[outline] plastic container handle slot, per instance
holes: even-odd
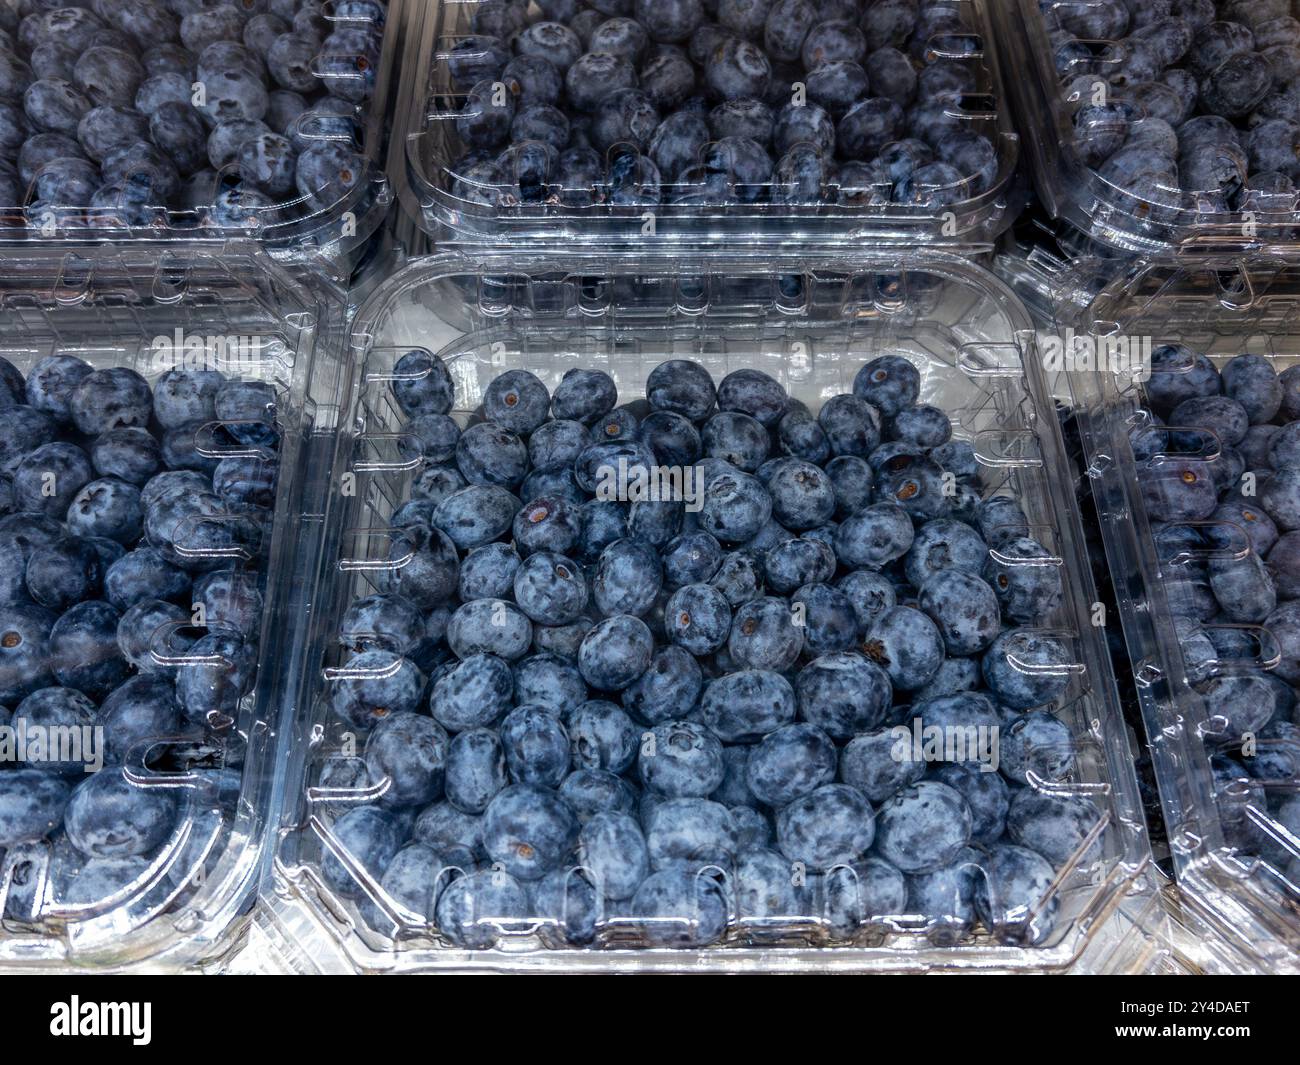
[[[356,439],[357,450],[363,454],[352,462],[351,469],[357,473],[387,473],[410,472],[422,469],[427,463],[419,451],[421,442],[414,434],[399,432],[379,432],[363,434]],[[414,451],[414,458],[402,457],[405,443]],[[395,457],[384,458],[387,454]]]
[[[1028,458],[1024,453],[1031,450],[1036,451],[1040,446],[1038,434],[1034,429],[1013,430],[989,429],[978,432],[972,441],[977,460],[981,465],[995,469],[1038,469],[1043,467],[1044,462],[1040,454]]]
[[[415,548],[396,559],[386,556],[382,558],[365,554],[339,559],[338,566],[340,572],[348,573],[393,572],[410,563],[415,556]],[[369,547],[372,543],[387,544],[389,552],[402,530],[362,528],[351,529],[346,539],[353,543],[361,542]]]

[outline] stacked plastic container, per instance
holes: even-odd
[[[323,4],[285,0],[268,5],[171,5],[149,2],[126,9],[110,3],[5,7],[0,38],[0,63],[6,71],[0,97],[0,241],[69,247],[105,240],[219,244],[231,238],[257,239],[278,259],[322,271],[344,284],[382,223],[393,197],[384,173],[391,96],[396,90],[401,10],[381,0],[340,0]]]
[[[329,309],[251,243],[229,243],[182,256],[141,245],[67,252],[32,246],[8,253],[0,285],[0,353],[6,361],[6,482],[21,503],[4,517],[8,574],[15,575],[15,550],[27,556],[27,586],[7,584],[3,644],[7,759],[28,762],[3,769],[5,845],[0,874],[0,967],[12,970],[85,967],[169,969],[219,963],[246,927],[270,841],[280,777],[279,722],[296,659],[305,604],[293,572],[297,551],[313,552],[324,485],[313,471],[313,435],[331,429],[341,366],[328,353]],[[128,514],[137,490],[150,500],[144,529],[101,525],[95,492],[115,494]],[[176,374],[202,368],[195,420],[175,418],[188,402]],[[102,387],[120,387],[133,397],[126,407],[100,409],[93,396]],[[30,496],[30,479],[46,467],[57,470],[49,494]],[[56,401],[78,380],[88,391],[68,409]],[[72,746],[37,748],[37,732],[54,739],[62,729]],[[98,417],[119,421],[115,429],[90,425]],[[49,441],[29,455],[21,445]]]

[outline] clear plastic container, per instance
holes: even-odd
[[[1101,970],[1152,966],[1164,953],[1143,816],[1103,635],[1090,619],[1094,598],[1062,442],[1028,317],[1011,292],[989,274],[952,256],[911,254],[822,261],[730,258],[723,263],[674,257],[519,265],[515,259],[437,257],[412,263],[376,292],[358,314],[353,335],[356,365],[344,398],[335,481],[348,489],[333,495],[312,623],[311,661],[299,705],[280,846],[263,916],[283,960],[304,971],[616,969],[1057,970],[1078,964]],[[391,675],[392,663],[354,662],[353,648],[375,645],[351,622],[345,648],[339,622],[356,599],[388,589],[409,555],[394,549],[392,518],[427,465],[409,457],[413,437],[394,398],[393,383],[421,379],[398,361],[412,352],[427,374],[431,355],[443,360],[455,385],[454,419],[469,426],[491,380],[509,369],[529,369],[550,389],[577,367],[609,372],[624,404],[643,396],[648,372],[667,358],[694,359],[717,379],[742,367],[766,370],[811,411],[850,387],[863,362],[889,351],[900,355],[920,370],[921,400],[941,407],[978,458],[967,499],[1014,496],[1063,581],[1064,597],[1034,628],[1060,640],[1068,655],[1056,675],[1066,688],[1052,706],[1063,758],[1056,771],[1032,772],[1025,787],[1044,802],[1096,803],[1091,832],[1059,861],[1042,897],[1018,915],[1055,913],[1055,920],[1027,937],[1023,924],[976,925],[962,906],[860,913],[847,922],[814,891],[795,914],[759,917],[729,906],[725,932],[716,943],[690,945],[694,918],[685,912],[657,920],[602,904],[590,942],[576,947],[556,916],[477,914],[478,949],[456,944],[432,919],[381,886],[392,852],[370,860],[340,819],[389,821],[381,806],[394,777],[365,755],[366,731],[339,718],[332,704],[353,681]],[[395,804],[394,830],[409,837],[418,807]],[[440,835],[431,816],[428,837],[445,849],[457,830]],[[663,950],[663,927],[681,932],[682,942]]]
[[[387,213],[392,197],[384,171],[389,113],[398,78],[400,4],[389,11],[387,0],[279,0],[268,7],[229,5],[218,14],[197,7],[183,18],[158,4],[121,15],[109,2],[68,10],[43,7],[4,26],[0,55],[18,88],[0,110],[7,141],[0,162],[0,242],[36,242],[67,246],[99,240],[258,240],[278,258],[329,267],[337,278],[346,278]],[[265,146],[255,147],[257,133],[282,135]],[[314,168],[297,164],[311,150]]]
[[[721,127],[715,127],[697,154],[708,168],[686,166],[670,178],[653,161],[663,159],[652,142],[613,141],[602,154],[601,172],[567,188],[558,170],[537,182],[525,153],[509,156],[496,171],[475,167],[507,146],[470,152],[458,126],[476,81],[503,73],[492,57],[508,58],[514,38],[486,38],[500,15],[491,0],[426,5],[407,95],[413,100],[407,131],[407,182],[421,206],[422,224],[443,241],[481,245],[521,242],[572,252],[577,245],[695,245],[698,249],[804,241],[822,246],[897,245],[986,246],[1011,222],[1023,205],[1024,190],[1017,178],[1020,146],[1005,103],[997,55],[991,44],[989,3],[971,0],[936,5],[929,22],[892,38],[916,71],[938,64],[952,75],[932,80],[927,131],[935,134],[917,163],[945,156],[940,141],[950,133],[986,136],[978,178],[922,175],[902,193],[908,150],[894,148],[899,139],[922,136],[920,121],[902,120],[883,150],[902,153],[892,161],[897,174],[867,176],[834,162],[801,190],[769,165],[769,176],[745,170],[725,151],[708,155]],[[798,63],[774,67],[766,123],[787,104],[811,104]],[[705,117],[718,99],[703,100],[697,63],[697,96]],[[513,72],[502,90],[514,100],[521,83]],[[898,90],[905,111],[921,100]],[[608,177],[616,169],[623,174],[616,189]],[[881,148],[875,145],[861,162],[872,162]],[[651,44],[653,51],[672,51],[675,46]],[[684,40],[678,50],[697,46]]]
[[[1207,576],[1264,563],[1272,547],[1247,535],[1246,525],[1218,511],[1191,521],[1167,514],[1157,485],[1172,476],[1243,478],[1241,502],[1250,513],[1252,467],[1236,470],[1238,452],[1203,424],[1174,425],[1158,402],[1165,425],[1152,421],[1152,400],[1192,370],[1179,359],[1157,364],[1151,374],[1091,374],[1079,410],[1109,565],[1112,572],[1158,786],[1183,916],[1220,967],[1251,971],[1295,971],[1300,954],[1299,841],[1284,809],[1300,792],[1294,761],[1300,756],[1283,704],[1270,702],[1276,690],[1295,694],[1282,674],[1282,646],[1271,628],[1273,612],[1250,622],[1251,612],[1233,605],[1238,620],[1205,597]],[[1140,267],[1101,290],[1083,313],[1063,314],[1059,326],[1087,337],[1186,347],[1220,368],[1236,354],[1262,355],[1279,372],[1295,363],[1299,271],[1292,260],[1253,258],[1239,261]],[[1273,721],[1239,722],[1227,685],[1246,684],[1261,708],[1276,707]]]
[[[90,380],[72,358],[101,371],[135,371],[156,394],[172,369],[220,370],[226,384],[260,385],[259,401],[274,408],[233,410],[165,435],[155,406],[148,426],[119,430],[134,441],[165,440],[171,469],[181,462],[205,466],[174,488],[149,476],[144,489],[178,496],[173,520],[151,509],[146,540],[126,530],[113,543],[85,538],[104,526],[33,524],[30,508],[3,518],[7,599],[41,603],[53,603],[45,565],[40,584],[32,571],[38,551],[91,543],[101,563],[71,595],[109,619],[103,641],[65,642],[75,604],[1,606],[8,648],[24,646],[50,626],[48,667],[4,661],[5,695],[4,846],[0,864],[0,969],[178,969],[221,966],[246,929],[265,859],[275,797],[279,714],[301,643],[302,581],[294,579],[295,549],[315,554],[321,483],[312,476],[314,434],[329,429],[341,365],[326,353],[332,323],[326,303],[249,241],[218,246],[127,246],[66,251],[32,246],[8,253],[0,277],[0,345],[10,395],[14,368],[28,376],[57,355],[64,370]],[[85,427],[74,409],[75,428],[59,428],[57,448],[85,448],[99,469],[148,477],[150,446],[112,458],[108,436],[77,436]],[[40,725],[78,728],[82,742],[56,761],[16,738]],[[227,459],[261,486],[254,501],[202,491]],[[14,803],[41,794],[49,800],[45,834],[14,826]],[[21,404],[7,407],[6,450],[12,456],[14,424],[51,426],[19,387]],[[157,549],[137,576],[109,566],[109,559],[147,543]],[[25,572],[15,571],[15,551],[26,527],[34,538]],[[41,369],[34,395],[41,402],[65,392]],[[5,485],[27,478],[40,462],[26,458]],[[279,458],[273,489],[258,476]],[[170,423],[183,389],[171,392]],[[191,696],[206,689],[215,697],[205,704]],[[73,572],[80,554],[62,567]]]
[[[1011,0],[992,6],[1006,63],[1020,74],[1008,82],[1040,200],[1049,215],[1070,222],[1083,236],[1111,249],[1152,258],[1181,252],[1244,253],[1296,240],[1300,203],[1291,182],[1254,183],[1255,174],[1272,173],[1276,164],[1256,155],[1247,142],[1257,124],[1284,115],[1271,97],[1210,131],[1223,150],[1217,172],[1209,159],[1186,164],[1175,150],[1178,165],[1171,171],[1156,162],[1174,129],[1154,128],[1133,132],[1131,122],[1172,116],[1171,126],[1213,108],[1195,109],[1186,101],[1197,93],[1196,78],[1206,77],[1194,48],[1166,67],[1160,50],[1193,38],[1186,19],[1162,19],[1161,6],[1118,5],[1096,0],[1041,3],[1036,0]],[[1259,17],[1243,7],[1235,16],[1234,41],[1257,30],[1270,52],[1246,56],[1258,71],[1288,62],[1300,38],[1287,18],[1246,27]],[[1280,106],[1290,76],[1278,75],[1272,90]],[[1285,122],[1270,135],[1277,146],[1285,143]],[[1223,175],[1222,185],[1194,176],[1206,172]],[[1176,145],[1186,151],[1194,139],[1183,135]],[[1154,137],[1149,148],[1134,137]],[[1125,108],[1124,117],[1109,109]],[[1224,137],[1223,126],[1236,131]]]

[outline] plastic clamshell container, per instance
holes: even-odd
[[[1300,193],[1262,194],[1254,212],[1227,209],[1213,194],[1175,186],[1166,180],[1148,188],[1149,196],[1141,196],[1109,179],[1082,158],[1073,116],[1080,102],[1071,99],[1070,81],[1089,74],[1103,84],[1119,66],[1122,44],[1112,40],[1078,39],[1085,55],[1058,64],[1051,34],[1062,31],[1062,14],[1086,15],[1090,0],[1040,4],[1039,0],[1009,0],[992,6],[1006,65],[1015,67],[1020,76],[1008,79],[1019,125],[1024,133],[1025,152],[1043,208],[1053,217],[1066,220],[1084,236],[1110,249],[1147,258],[1163,258],[1181,252],[1220,254],[1241,253],[1295,241],[1300,228]],[[1108,100],[1122,99],[1122,89],[1107,89]]]
[[[592,260],[577,268],[543,261],[521,269],[511,258],[434,257],[412,263],[375,292],[354,321],[355,366],[344,397],[335,480],[346,476],[350,490],[332,497],[304,690],[295,700],[301,708],[272,888],[266,892],[266,924],[301,967],[339,971],[616,969],[1062,970],[1086,956],[1092,968],[1129,969],[1161,952],[1145,827],[1104,640],[1088,619],[1093,594],[1064,465],[1063,446],[1026,313],[1010,291],[992,276],[953,256],[914,254],[836,261],[654,258]],[[780,920],[731,917],[723,942],[706,948],[648,949],[644,921],[602,915],[592,948],[567,947],[553,920],[478,920],[495,941],[489,950],[455,948],[431,923],[397,903],[330,829],[340,815],[380,800],[386,781],[365,779],[358,736],[329,707],[335,685],[350,675],[338,633],[340,617],[355,599],[383,588],[396,563],[389,561],[390,516],[405,500],[422,464],[400,454],[404,420],[391,391],[397,359],[414,349],[443,358],[456,387],[455,419],[467,425],[491,380],[507,369],[529,369],[551,388],[573,367],[604,369],[618,382],[620,403],[642,396],[648,371],[668,357],[697,360],[717,378],[744,366],[766,370],[812,410],[850,386],[861,363],[886,351],[902,354],[922,372],[921,401],[941,406],[978,455],[981,494],[1015,493],[1065,581],[1064,604],[1040,623],[1069,647],[1069,688],[1052,711],[1069,727],[1075,769],[1067,779],[1040,786],[1057,794],[1091,797],[1101,814],[1093,833],[1063,864],[1041,903],[1061,907],[1053,932],[1032,948],[982,928],[957,930],[945,919],[899,914],[875,915],[842,940],[817,913]]]
[[[1248,738],[1224,736],[1226,722],[1211,698],[1194,687],[1219,678],[1263,675],[1279,665],[1281,646],[1265,624],[1238,624],[1220,617],[1193,623],[1183,593],[1192,570],[1214,562],[1258,558],[1242,525],[1225,521],[1170,522],[1174,536],[1186,531],[1218,542],[1184,550],[1157,549],[1149,500],[1142,489],[1163,463],[1194,460],[1213,471],[1227,467],[1222,443],[1213,431],[1194,425],[1177,441],[1176,426],[1153,430],[1157,453],[1141,462],[1129,434],[1151,424],[1146,389],[1157,375],[1181,372],[1175,367],[1150,374],[1092,374],[1080,407],[1093,484],[1158,785],[1182,909],[1217,967],[1270,973],[1300,969],[1300,843],[1276,818],[1276,804],[1300,792],[1300,777],[1224,777],[1212,771],[1211,755],[1244,751]],[[1279,372],[1296,363],[1300,345],[1300,268],[1293,258],[1254,257],[1243,260],[1136,266],[1099,293],[1086,310],[1061,322],[1082,337],[1184,345],[1219,366],[1238,353],[1264,355]],[[1195,632],[1222,635],[1225,649],[1188,663],[1183,646]],[[1300,755],[1292,740],[1256,738],[1255,752],[1283,761]]]
[[[824,187],[823,204],[789,205],[770,201],[771,185],[744,188],[751,202],[705,203],[700,184],[660,182],[661,203],[637,203],[640,186],[627,205],[609,203],[600,185],[574,190],[550,183],[539,200],[520,195],[517,178],[500,185],[459,181],[465,149],[455,126],[471,87],[453,82],[450,61],[473,36],[471,23],[482,0],[457,0],[424,6],[417,56],[410,64],[412,84],[402,93],[413,100],[406,133],[407,183],[421,206],[421,225],[443,242],[480,246],[526,242],[530,249],[574,250],[575,245],[652,247],[663,244],[712,250],[722,240],[730,248],[801,241],[823,247],[874,245],[979,248],[989,246],[1021,209],[1024,192],[1016,178],[1021,147],[1004,98],[998,55],[992,44],[990,5],[984,0],[965,0],[948,6],[961,17],[964,32],[939,34],[927,45],[927,60],[957,64],[970,74],[970,91],[944,102],[945,114],[962,128],[987,135],[997,153],[996,175],[982,192],[936,186],[927,190],[934,202],[919,206],[891,202],[887,183],[841,204],[838,183]],[[615,144],[606,158],[637,151],[631,144]],[[696,202],[668,202],[693,196]]]
[[[228,240],[257,240],[276,258],[289,262],[310,262],[339,282],[348,276],[384,220],[393,195],[384,171],[392,93],[396,90],[402,0],[327,0],[318,12],[323,28],[322,43],[365,32],[370,42],[365,50],[321,51],[306,65],[320,87],[315,93],[307,92],[308,108],[290,122],[286,135],[308,146],[336,143],[352,149],[363,162],[363,173],[342,178],[344,190],[334,197],[302,194],[294,184],[285,194],[258,193],[257,201],[244,204],[236,197],[223,218],[211,209],[219,194],[240,186],[237,160],[214,171],[207,157],[202,171],[211,179],[188,189],[182,174],[180,190],[170,203],[154,205],[147,194],[118,206],[41,204],[36,182],[41,169],[25,186],[17,173],[11,184],[21,198],[13,204],[0,192],[0,248],[15,241],[70,247],[102,240],[209,242],[217,246]],[[155,185],[147,160],[137,166],[125,161],[114,170],[118,185]],[[208,87],[196,80],[192,102]],[[271,79],[267,91],[283,87]],[[126,43],[142,52],[132,37]]]
[[[193,551],[218,567],[255,575],[262,600],[254,681],[231,715],[161,733],[142,729],[119,759],[109,758],[100,772],[121,771],[132,788],[163,790],[175,800],[177,816],[169,837],[140,857],[131,876],[77,885],[82,864],[61,825],[45,838],[11,845],[0,859],[0,971],[94,969],[166,971],[222,965],[245,931],[265,861],[275,799],[278,723],[303,613],[293,569],[296,547],[310,548],[320,521],[310,521],[310,444],[317,429],[328,428],[340,365],[324,353],[331,327],[328,306],[250,241],[211,245],[87,247],[75,251],[29,246],[7,252],[0,276],[0,354],[24,373],[45,356],[71,354],[98,368],[130,367],[152,384],[174,367],[218,369],[231,381],[259,381],[274,388],[279,468],[273,508],[260,512],[259,535],[228,547],[196,542]],[[196,661],[230,669],[230,659],[189,653],[193,637],[222,630],[220,617],[181,632],[172,621],[141,637],[143,650],[161,670]],[[206,459],[266,454],[221,431],[247,422],[207,422],[195,432],[196,446]],[[185,554],[187,532],[174,537],[178,553]],[[100,721],[101,755],[111,732]],[[213,523],[240,519],[233,509]],[[109,895],[95,890],[105,882],[113,884]]]

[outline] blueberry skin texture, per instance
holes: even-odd
[[[730,811],[719,803],[701,798],[666,798],[657,800],[648,811],[643,805],[642,818],[646,826],[647,845],[652,867],[657,870],[673,866],[698,871],[713,867],[729,869],[737,849],[736,827]]]
[[[781,674],[768,670],[751,669],[730,673],[711,681],[705,690],[700,705],[700,719],[725,743],[743,743],[752,742],[792,722],[796,714],[796,696],[790,684]]]
[[[968,761],[937,766],[932,774],[935,779],[959,792],[966,801],[972,813],[971,844],[987,846],[997,842],[1006,828],[1011,799],[1010,791],[999,772],[984,771],[984,767]],[[1020,794],[1029,794],[1031,789],[1024,789]]]
[[[501,723],[500,737],[510,778],[515,783],[551,788],[558,787],[569,770],[571,747],[568,735],[558,717],[540,705],[521,705],[511,711]]]
[[[116,428],[147,426],[153,409],[152,394],[147,382],[139,374],[125,367],[112,367],[93,371],[82,379],[73,390],[69,402],[69,411],[77,430],[91,437]]]
[[[47,515],[62,520],[81,489],[93,479],[93,470],[83,451],[74,445],[66,443],[48,443],[30,451],[16,466],[13,472],[13,486],[15,503],[22,511]]]
[[[434,511],[433,524],[450,538],[458,549],[467,550],[493,542],[509,532],[520,505],[519,499],[508,490],[497,485],[477,484],[453,492],[438,502]]]
[[[670,360],[660,364],[647,376],[646,397],[653,409],[673,411],[695,421],[702,421],[713,409],[717,396],[716,388],[708,371],[700,364],[686,360]]]
[[[672,868],[658,871],[647,877],[637,889],[630,903],[631,917],[644,920],[643,935],[651,945],[664,947],[684,946],[693,947],[705,946],[718,940],[726,930],[728,909],[723,890],[715,879],[686,868]]]
[[[655,793],[671,798],[701,798],[713,793],[722,782],[725,772],[721,745],[717,737],[707,728],[690,722],[681,721],[664,723],[654,727],[642,743],[638,760],[638,772],[643,785]]]
[[[448,756],[449,739],[445,730],[431,718],[410,711],[389,715],[377,724],[366,740],[364,756],[373,783],[388,781],[379,801],[383,806],[396,809],[426,805],[442,795]]]
[[[766,485],[772,497],[772,515],[785,527],[797,531],[819,527],[829,521],[835,513],[836,501],[834,486],[829,476],[819,467],[811,463],[793,460],[781,465]]]
[[[118,612],[105,602],[90,600],[75,605],[60,617],[51,628],[49,645],[50,657],[54,674],[59,683],[78,690],[97,700],[102,699],[128,677],[128,665],[117,643]]]
[[[605,898],[616,900],[630,899],[649,872],[650,866],[646,840],[636,819],[624,813],[602,812],[591,817],[579,832],[578,855],[580,864],[590,871]]]
[[[911,607],[899,606],[888,611],[873,624],[863,645],[866,656],[882,667],[896,690],[911,691],[923,687],[935,676],[944,658],[944,644],[940,632],[927,615]]]
[[[853,395],[844,394],[833,397],[825,403],[818,414],[818,421],[826,435],[833,456],[852,455],[864,457],[877,447],[881,440],[881,420],[878,410],[871,404]]]
[[[884,719],[892,698],[892,686],[885,671],[873,661],[857,653],[835,652],[819,656],[802,669],[794,681],[799,719],[818,727],[837,740],[844,740],[878,726]]]
[[[99,723],[104,729],[104,753],[107,764],[121,763],[134,746],[156,736],[175,734],[180,730],[180,709],[175,697],[174,684],[170,679],[153,674],[140,674],[129,679],[111,692],[102,702],[99,713]]]
[[[871,846],[875,836],[875,816],[867,799],[856,789],[843,784],[826,784],[807,795],[800,797],[779,811],[776,816],[777,847],[790,861],[799,861],[816,870],[825,870],[841,864],[850,864],[861,858]]]
[[[415,649],[423,637],[424,616],[411,601],[397,595],[372,595],[355,600],[346,611],[339,627],[339,643],[355,652],[379,649],[402,655]]]
[[[575,769],[566,776],[559,789],[560,796],[572,809],[580,824],[584,824],[594,815],[601,812],[632,813],[637,807],[638,792],[626,779],[606,770],[590,768]]]
[[[905,555],[913,544],[915,533],[912,521],[904,509],[893,502],[882,502],[865,507],[840,523],[834,535],[834,549],[841,563],[849,567],[878,569]]]
[[[461,605],[451,617],[447,632],[447,642],[454,654],[463,659],[476,654],[494,654],[509,661],[520,658],[528,651],[532,638],[532,625],[528,617],[513,604],[501,599],[483,599]]]
[[[470,729],[459,734],[451,740],[447,750],[444,785],[448,801],[458,808],[468,813],[483,813],[494,796],[507,785],[506,763],[501,741],[494,731],[487,729]]]
[[[654,654],[648,669],[622,692],[623,707],[639,721],[651,725],[684,717],[695,706],[703,686],[703,673],[694,656],[680,647],[669,646]]]
[[[674,590],[693,584],[708,582],[718,573],[723,561],[723,551],[716,538],[706,532],[698,531],[679,535],[667,543],[662,549],[663,579],[665,587]]]
[[[39,690],[26,698],[14,709],[10,723],[15,728],[25,728],[33,735],[37,730],[88,729],[96,723],[96,705],[81,692],[67,687],[52,687]],[[73,780],[83,779],[86,772],[94,768],[91,748],[81,750],[79,758],[60,760],[53,759],[54,750],[48,750],[44,761],[39,763],[44,770]]]
[[[572,659],[548,652],[540,652],[524,659],[515,666],[515,704],[538,704],[559,716],[567,710],[585,701],[589,693]]]
[[[1047,861],[1035,852],[1012,844],[998,844],[991,848],[980,864],[984,875],[975,881],[974,904],[979,917],[999,938],[1036,945],[1042,942],[1050,935],[1059,906],[1059,896],[1054,895],[1044,906],[1043,901],[1055,877],[1055,872]]]
[[[763,597],[742,605],[735,613],[728,643],[728,650],[733,660],[743,667],[784,671],[794,665],[804,645],[803,627],[795,624],[790,605],[787,601],[773,597]]]
[[[759,800],[778,809],[830,782],[835,778],[837,758],[834,743],[823,731],[805,723],[797,723],[784,726],[771,733],[755,746],[748,761],[746,778],[749,789]]]
[[[527,616],[536,623],[550,625],[564,625],[577,620],[586,608],[588,597],[587,584],[578,565],[561,555],[548,552],[537,552],[525,560],[516,572],[514,583],[515,601]]]
[[[484,846],[489,856],[513,876],[526,881],[537,880],[562,863],[577,841],[579,825],[569,806],[552,791],[525,784],[511,784],[495,796],[484,815],[483,832]]]
[[[588,684],[593,688],[603,691],[619,691],[626,688],[647,671],[654,653],[654,639],[646,625],[638,618],[624,614],[617,614],[603,620],[593,627],[583,639],[578,652],[578,666]]]
[[[153,850],[170,836],[176,824],[177,806],[175,798],[164,789],[141,787],[130,782],[121,769],[107,768],[89,777],[75,788],[65,810],[64,825],[69,839],[77,850],[88,857],[109,858],[129,857]]]
[[[1081,864],[1089,864],[1101,855],[1101,838],[1095,839],[1085,852],[1082,844],[1100,820],[1100,812],[1092,801],[1080,796],[1041,793],[1032,788],[1018,789],[1012,798],[1006,818],[1007,837],[1013,842],[1036,852],[1059,870],[1074,858]]]
[[[332,681],[331,704],[335,712],[350,726],[367,730],[389,715],[417,709],[424,686],[424,678],[417,667],[408,659],[388,651],[372,650],[354,656],[346,662],[344,674]]]
[[[622,773],[635,761],[642,732],[624,710],[613,703],[601,700],[592,700],[569,706],[564,713],[564,723],[571,743],[574,766]]]
[[[922,611],[928,615],[938,628],[948,654],[960,656],[975,654],[985,649],[999,633],[1001,619],[998,601],[991,587],[980,578],[957,570],[946,570],[931,576],[922,589],[918,602]]]
[[[952,519],[940,518],[926,523],[916,534],[905,560],[905,576],[914,587],[921,588],[930,579],[943,570],[955,570],[975,576],[981,575],[989,561],[989,547],[975,530],[965,523]]]
[[[641,540],[618,540],[602,551],[591,585],[591,594],[599,610],[605,615],[626,614],[641,616],[651,609],[663,585],[663,568],[655,549]]]
[[[1230,359],[1223,367],[1220,373],[1224,394],[1239,403],[1246,412],[1251,425],[1259,425],[1271,421],[1282,407],[1284,389],[1268,359],[1258,355],[1242,354]]]
[[[403,355],[394,366],[391,388],[395,399],[403,413],[410,419],[423,414],[448,414],[453,407],[455,391],[450,374],[439,357],[421,350],[413,350]]]
[[[401,831],[393,814],[373,806],[359,806],[348,810],[334,822],[329,831],[349,858],[371,878],[377,880],[396,854],[402,842]],[[331,849],[323,846],[321,865],[322,878],[333,891],[345,898],[361,899],[366,897],[365,889]]]
[[[555,419],[574,420],[588,426],[593,425],[613,409],[617,401],[617,388],[612,378],[602,371],[575,368],[566,372],[551,397],[551,410]]]
[[[997,637],[984,655],[982,667],[985,682],[997,700],[1011,709],[1025,710],[1055,701],[1068,688],[1070,656],[1066,647],[1057,640],[1020,629],[1011,629]]]
[[[58,615],[40,606],[16,604],[0,608],[0,704],[12,707],[34,691],[51,685],[54,679],[49,663],[49,640]]]
[[[697,655],[707,655],[725,644],[730,631],[732,619],[730,606],[723,594],[708,584],[692,584],[678,590],[669,597],[665,610],[665,625],[670,641]]]
[[[969,806],[960,793],[947,785],[932,781],[922,781],[892,795],[878,810],[876,847],[880,855],[906,873],[913,874],[934,872],[950,864],[970,841],[973,821]]]
[[[1063,593],[1060,571],[1050,552],[1037,541],[1027,537],[1018,537],[1005,543],[987,557],[983,569],[984,578],[992,588],[1006,617],[1022,624],[1029,624],[1049,616],[1060,604]]]
[[[118,644],[127,660],[141,672],[174,674],[176,667],[162,662],[155,658],[155,649],[162,655],[166,648],[188,644],[180,637],[179,628],[192,624],[190,612],[171,602],[145,598],[123,612],[117,631]]]
[[[703,504],[699,514],[700,527],[724,544],[744,543],[755,537],[772,516],[772,499],[768,490],[758,479],[742,472],[724,473],[708,481]]]
[[[7,848],[26,842],[42,839],[57,829],[64,819],[71,792],[70,784],[59,777],[39,769],[19,768],[0,774],[0,843]]]
[[[805,649],[808,655],[850,650],[857,641],[857,618],[852,601],[845,593],[827,583],[809,583],[800,588],[792,598],[793,608],[803,610],[803,625],[805,632]]]
[[[897,418],[905,409],[916,405],[920,390],[920,375],[913,363],[899,356],[882,356],[867,363],[859,370],[854,382],[853,393],[876,408],[887,418]]]
[[[214,727],[222,727],[237,716],[239,700],[251,690],[256,666],[256,647],[235,634],[216,631],[198,639],[187,653],[200,660],[182,663],[176,670],[177,698],[188,721],[208,723]]]
[[[93,367],[83,360],[74,356],[62,354],[53,354],[38,361],[27,376],[25,387],[26,402],[32,407],[49,415],[62,426],[71,425],[72,417],[69,405],[72,393],[78,384],[93,371]]]
[[[527,916],[531,908],[524,888],[514,877],[498,870],[483,870],[455,880],[443,890],[434,909],[437,927],[454,945],[467,949],[490,949],[500,935],[500,928]]]
[[[1035,785],[1058,782],[1067,778],[1074,768],[1074,741],[1067,726],[1046,711],[1034,711],[1018,717],[1003,730],[1000,748],[1000,770],[1012,782]]]

